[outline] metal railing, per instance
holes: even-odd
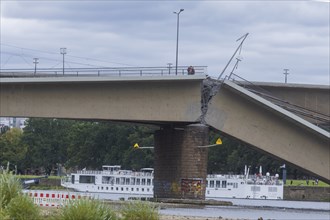
[[[64,73],[62,68],[51,69],[47,68],[34,70],[35,69],[0,69],[0,77],[63,77],[70,77],[77,76],[81,77],[100,76],[115,76],[119,77],[132,76],[175,76],[175,69],[172,65],[171,67],[120,67],[98,68],[68,68],[64,69]],[[207,66],[194,66],[195,74],[198,75],[207,75]],[[178,75],[188,75],[187,68],[188,70],[188,66],[178,66]]]
[[[282,108],[287,110],[297,115],[302,116],[306,118],[312,119],[313,120],[308,120],[317,126],[322,128],[326,130],[329,130],[330,124],[330,116],[314,110],[291,103],[290,102],[276,97],[270,92],[264,89],[260,86],[256,85],[241,77],[233,73],[229,75],[228,80],[231,80],[235,83],[254,93],[259,96],[264,98],[269,101],[281,107]],[[234,79],[236,78],[240,79],[238,80]]]

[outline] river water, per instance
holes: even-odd
[[[237,219],[257,219],[261,217],[264,219],[295,220],[330,220],[330,202],[305,202],[301,201],[267,200],[258,200],[236,199],[222,199],[222,201],[231,201],[234,206],[206,206],[199,208],[168,208],[159,210],[161,214],[172,215],[190,216],[211,217],[217,217]]]

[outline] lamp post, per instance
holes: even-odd
[[[285,83],[287,83],[287,76],[289,73],[288,74],[289,69],[284,69],[285,72],[283,73],[285,76]]]
[[[179,17],[180,13],[184,11],[184,9],[180,9],[180,11],[178,12],[172,12],[177,15],[177,35],[176,50],[176,70],[175,72],[177,76],[178,61],[178,47],[179,31]]]
[[[64,74],[64,56],[66,53],[66,48],[60,48],[60,52],[63,56],[63,76]]]
[[[39,63],[39,58],[33,58],[33,62],[35,65],[34,75],[36,75],[37,64]]]
[[[167,63],[169,72],[169,76],[171,72],[171,70],[172,66],[171,68],[172,63]]]

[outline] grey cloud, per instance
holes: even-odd
[[[33,56],[55,59],[46,63],[40,61],[40,65],[55,65],[60,62],[59,48],[64,46],[68,48],[68,59],[74,59],[70,55],[76,55],[84,57],[91,57],[110,61],[102,65],[115,65],[119,63],[140,66],[166,65],[169,61],[174,63],[175,55],[176,31],[176,15],[172,13],[182,8],[186,9],[180,16],[180,30],[179,65],[209,65],[209,73],[215,76],[221,71],[238,45],[237,38],[248,32],[250,33],[243,47],[242,54],[244,58],[237,71],[247,79],[261,81],[283,81],[283,68],[289,68],[292,72],[289,79],[300,81],[306,80],[311,72],[315,72],[315,77],[311,78],[309,82],[325,82],[329,73],[329,3],[296,1],[232,1],[124,1],[52,1],[11,1],[2,2],[1,43],[7,43],[29,48],[36,48],[47,51],[53,51],[58,54],[47,55],[30,51],[23,51],[30,55],[24,59],[29,59]],[[11,57],[5,66],[30,66],[19,56]],[[2,51],[19,53],[21,51],[2,47],[1,52],[6,61],[9,56]],[[91,62],[86,59],[79,62]]]

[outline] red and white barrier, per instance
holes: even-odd
[[[26,190],[22,193],[26,194],[33,199],[34,204],[39,205],[37,206],[54,207],[60,207],[64,206],[68,204],[70,200],[74,200],[83,198],[87,198],[89,199],[94,197],[91,194],[74,192],[62,191],[58,191],[38,190],[30,190],[26,191]]]

